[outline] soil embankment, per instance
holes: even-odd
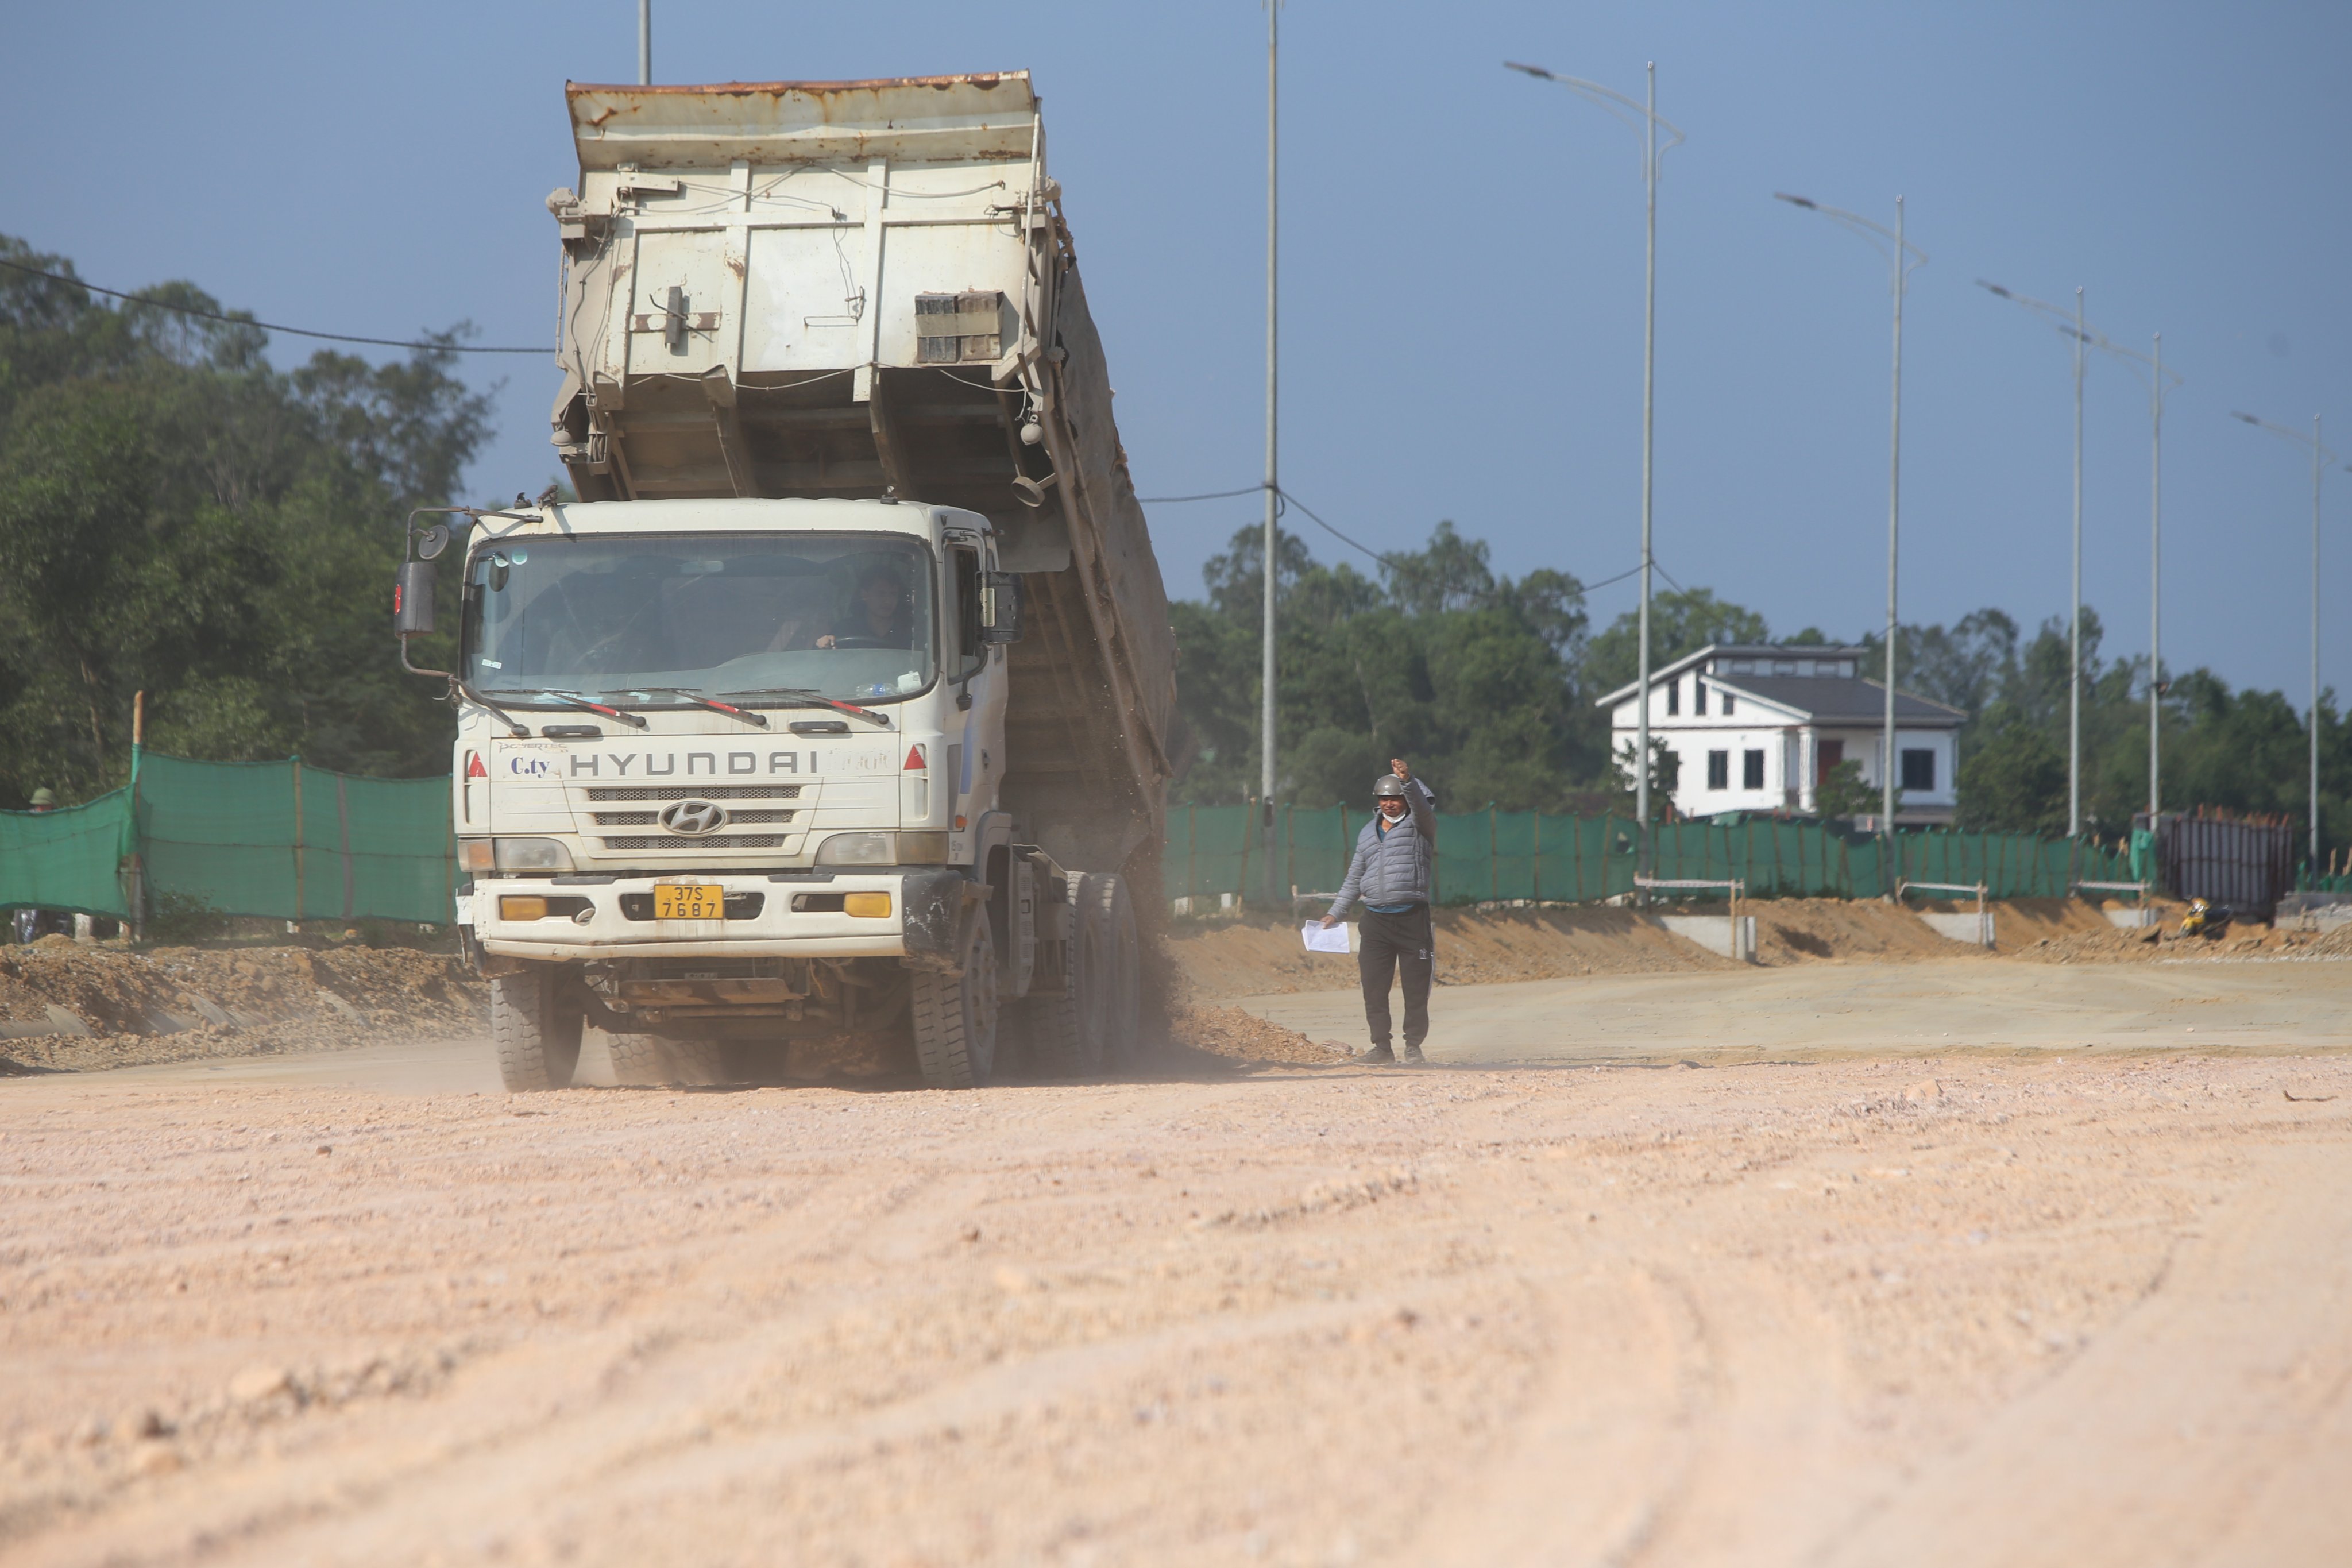
[[[1997,947],[1989,951],[1950,940],[1921,921],[1916,910],[1966,913],[1973,905],[1929,903],[1909,908],[1874,900],[1752,900],[1742,909],[1756,919],[1758,963],[1769,967],[1823,962],[1905,962],[1930,958],[1999,956],[2059,963],[2134,962],[2179,958],[2327,956],[2352,953],[2352,926],[2326,935],[2245,926],[2217,942],[2177,937],[2178,910],[2167,905],[2159,926],[2129,931],[2113,925],[2103,909],[2075,899],[2013,900],[1993,904]],[[1441,909],[1436,914],[1439,984],[1466,984],[1605,974],[1635,974],[1727,969],[1733,964],[1633,910],[1589,905],[1493,907]],[[1343,955],[1305,952],[1295,925],[1283,919],[1243,916],[1173,922],[1168,945],[1192,997],[1204,999],[1348,988],[1355,984],[1354,960]]]
[[[84,944],[55,935],[28,946],[0,949],[0,1071],[81,1070],[195,1058],[344,1048],[397,1036],[478,1028],[486,1005],[483,984],[453,954],[350,943],[160,947],[142,952],[110,943]]]

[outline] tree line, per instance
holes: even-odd
[[[1303,804],[1362,803],[1390,755],[1407,755],[1452,808],[1633,813],[1626,761],[1612,755],[1608,717],[1594,701],[1636,679],[1639,622],[1631,610],[1595,631],[1578,579],[1546,569],[1515,579],[1493,571],[1488,545],[1440,521],[1423,549],[1383,555],[1374,574],[1315,561],[1297,536],[1276,530],[1277,797]],[[1902,626],[1897,641],[1897,687],[1962,710],[1958,826],[2063,835],[2068,815],[2069,640],[2063,617],[2052,617],[2029,633],[2007,612],[1988,606],[1948,625]],[[1248,525],[1203,567],[1203,596],[1172,603],[1180,709],[1190,731],[1190,758],[1172,788],[1174,801],[1222,805],[1255,799],[1260,786],[1262,527]],[[2159,703],[2164,808],[2202,805],[2307,821],[2307,735],[2300,706],[2277,691],[2236,690],[2208,668],[2165,673]],[[2105,656],[2100,617],[2083,610],[2083,792],[2085,831],[2116,837],[2147,805],[2147,658]],[[1881,631],[1837,638],[1812,626],[1776,639],[1762,614],[1696,585],[1653,595],[1652,657],[1657,666],[1713,643],[1848,644],[1873,650],[1864,669],[1880,669]],[[2319,704],[2323,834],[2331,854],[2352,840],[2352,729],[2326,692]]]
[[[446,770],[452,720],[433,685],[401,673],[390,631],[390,590],[408,508],[446,503],[490,434],[489,398],[457,379],[454,353],[421,352],[383,366],[331,351],[282,372],[264,358],[268,334],[251,323],[203,321],[163,306],[225,311],[188,282],[164,283],[115,307],[77,284],[0,268],[0,806],[19,807],[44,785],[69,804],[121,784],[127,775],[133,693],[147,692],[147,743],[182,756],[240,762],[300,754],[323,767],[383,775],[423,776]],[[0,258],[70,279],[72,263],[0,235]],[[455,344],[468,326],[430,339]]]

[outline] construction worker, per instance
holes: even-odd
[[[1389,994],[1392,975],[1401,978],[1404,995],[1403,1062],[1417,1065],[1424,1060],[1421,1047],[1429,1027],[1427,1005],[1433,973],[1433,945],[1429,897],[1435,837],[1433,795],[1401,759],[1391,759],[1391,771],[1374,785],[1376,814],[1360,833],[1345,882],[1321,922],[1327,929],[1337,923],[1360,895],[1365,902],[1358,956],[1370,1047],[1360,1059],[1373,1064],[1394,1063]]]

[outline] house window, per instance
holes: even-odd
[[[1726,716],[1730,716],[1735,710],[1735,699],[1733,694],[1727,691],[1723,691],[1718,693],[1721,699],[1720,712]]]
[[[1694,679],[1694,711],[1696,716],[1705,716],[1707,710],[1706,706],[1707,691],[1703,680]]]
[[[1843,762],[1843,739],[1822,739],[1817,744],[1817,783],[1825,782],[1831,772]]]
[[[1666,715],[1676,717],[1679,713],[1679,680],[1672,680],[1665,684],[1666,706]]]
[[[1936,790],[1936,752],[1931,749],[1918,749],[1906,748],[1901,751],[1901,787],[1907,792],[1932,793]]]
[[[1714,750],[1707,752],[1707,790],[1721,791],[1728,788],[1728,751]]]
[[[1743,752],[1743,788],[1750,791],[1765,788],[1765,752],[1760,749],[1748,749]]]

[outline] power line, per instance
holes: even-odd
[[[1384,566],[1394,566],[1393,558],[1365,545],[1328,523],[1289,491],[1276,486],[1276,494],[1286,502],[1296,506],[1320,528]],[[1255,493],[1266,488],[1261,485],[1231,490],[1184,496],[1137,498],[1149,505],[1223,499]],[[1590,583],[1579,583],[1580,590],[1587,593],[1613,584],[1636,574],[1641,570],[1638,565],[1612,576]],[[1682,588],[1654,558],[1652,567],[1678,590]]]
[[[1395,563],[1392,558],[1361,543],[1331,525],[1292,494],[1276,487],[1276,492],[1285,502],[1296,506],[1312,521],[1329,533],[1383,565],[1392,567]]]
[[[1224,499],[1258,493],[1266,488],[1261,484],[1234,489],[1191,495],[1137,498],[1140,504],[1168,504]]]
[[[232,325],[244,326],[311,339],[437,353],[513,354],[546,354],[553,352],[548,347],[478,346],[451,343],[394,340],[313,331],[242,318],[104,288],[68,275],[61,275],[0,258],[1,267],[132,303]]]

